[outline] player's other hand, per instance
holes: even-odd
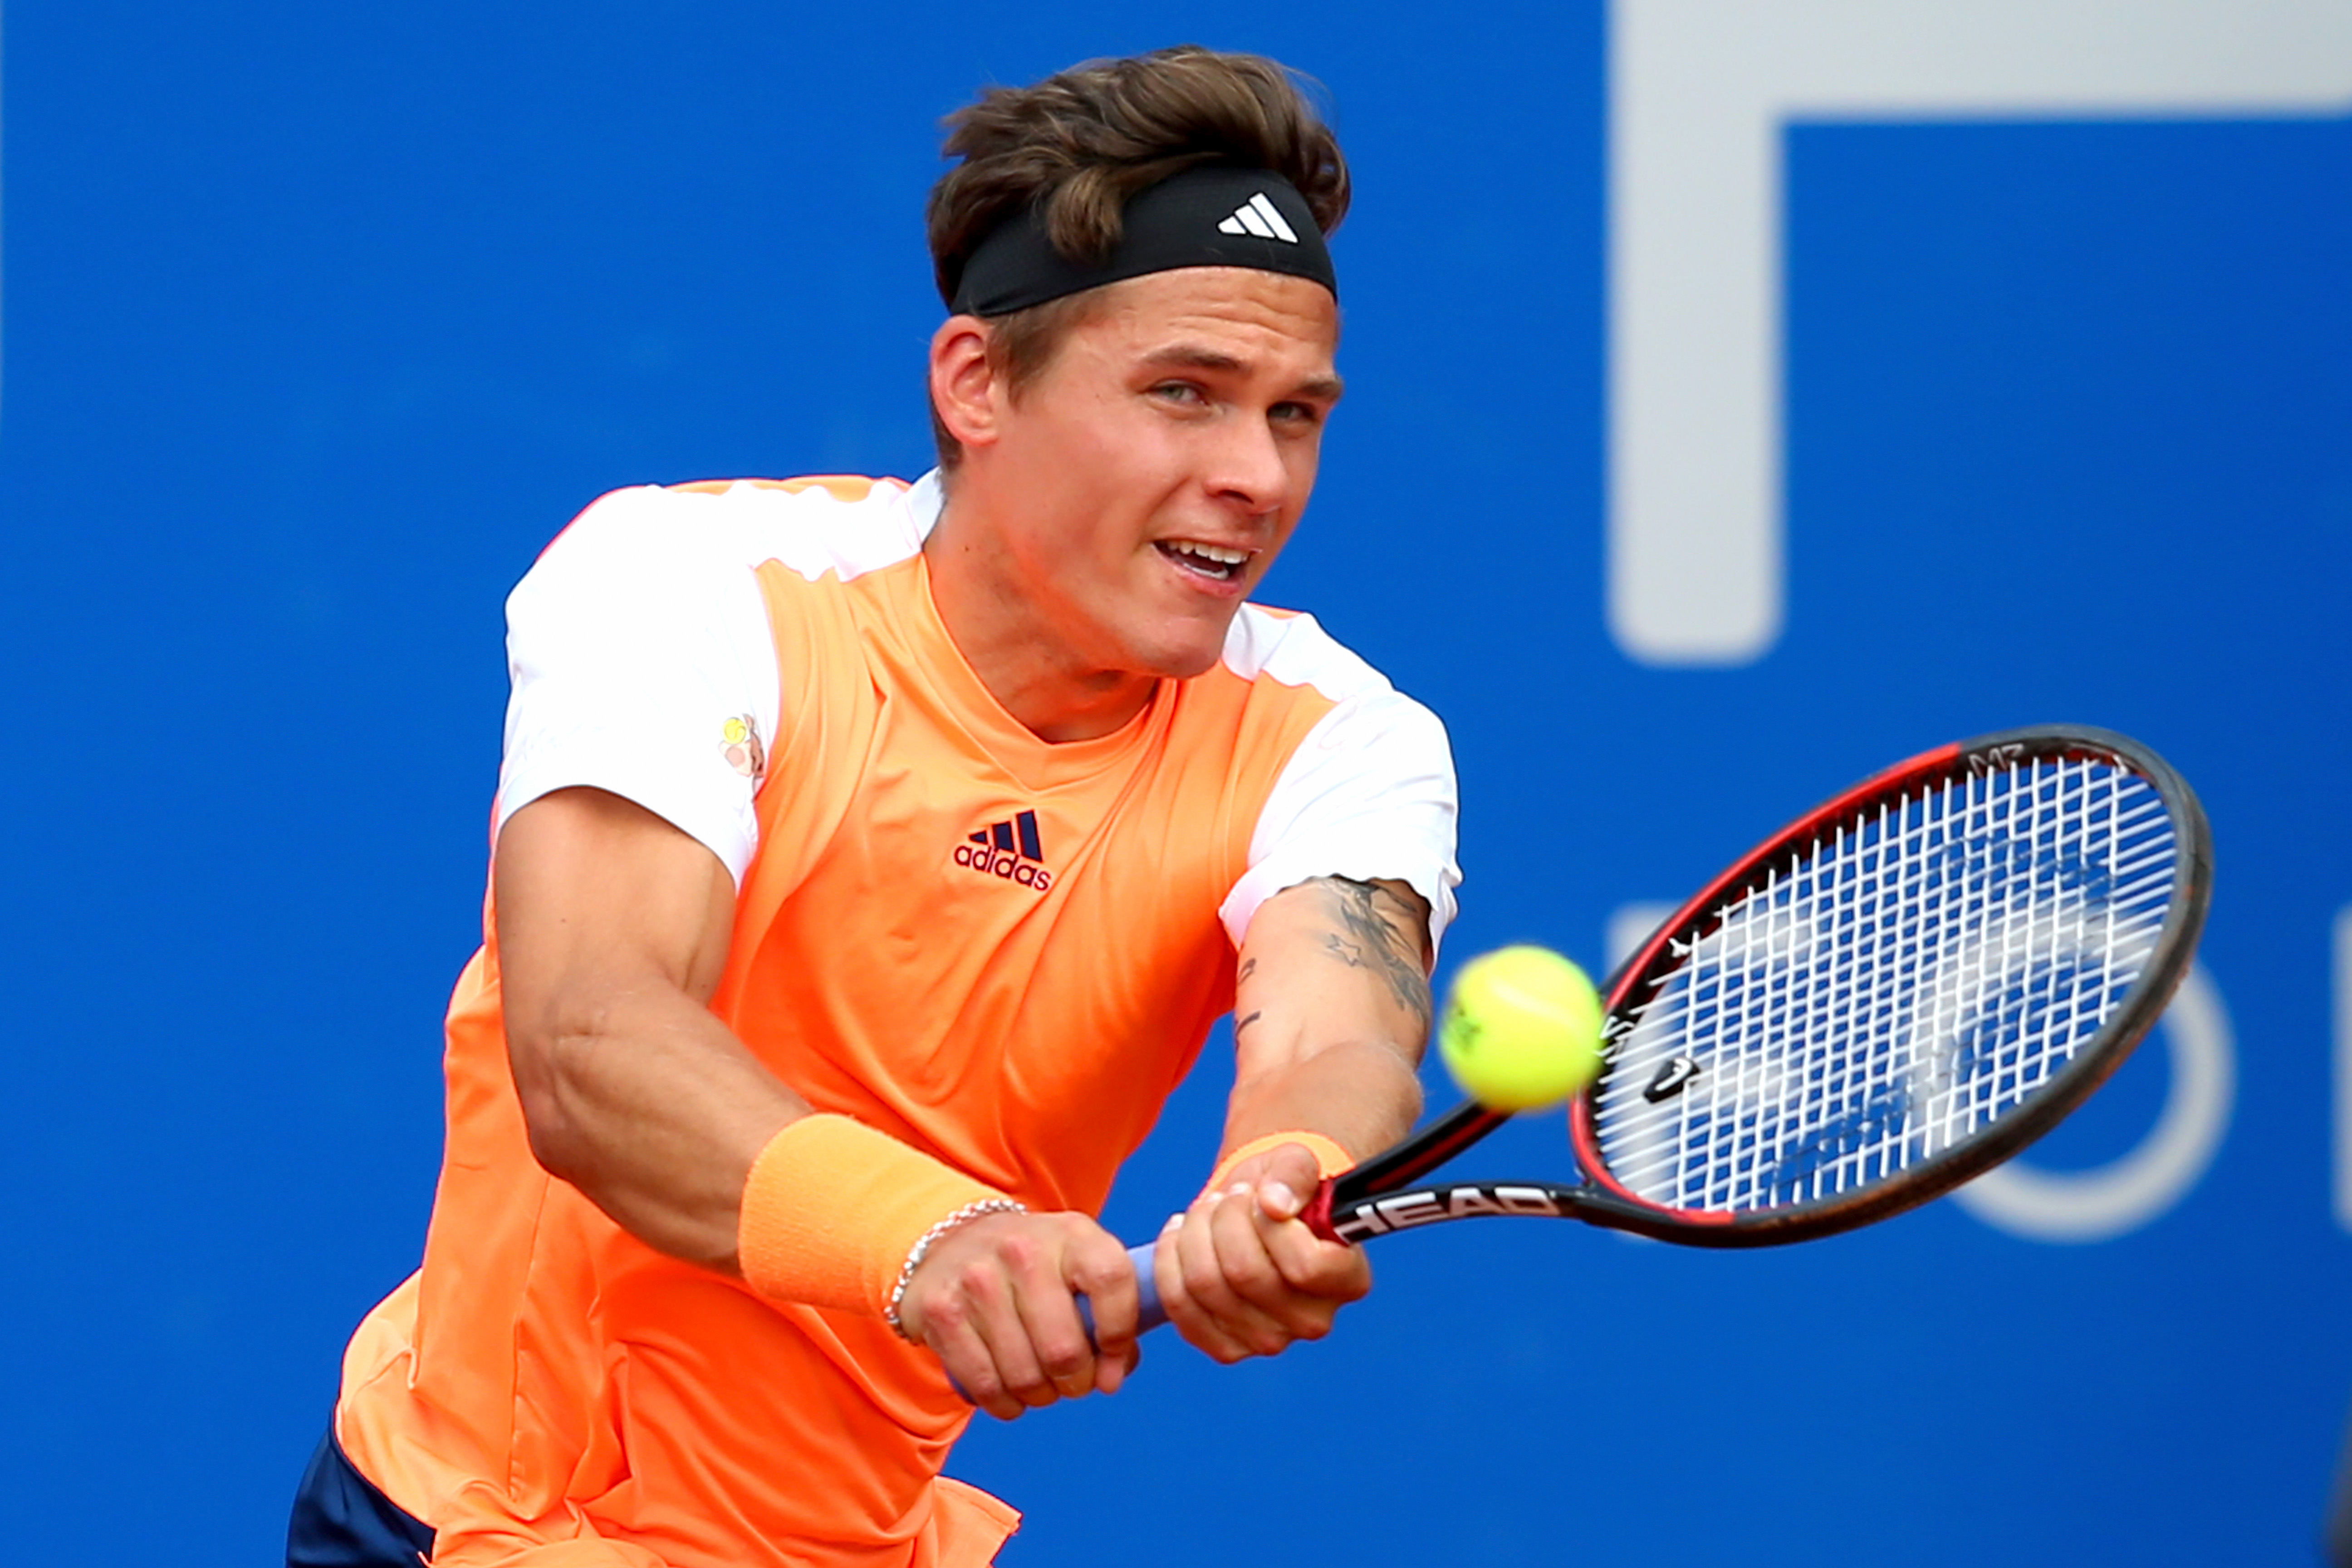
[[[1300,1145],[1284,1143],[1236,1166],[1215,1190],[1203,1193],[1184,1214],[1173,1216],[1156,1245],[1155,1279],[1171,1320],[1187,1341],[1223,1363],[1278,1352],[1296,1341],[1319,1339],[1328,1332],[1339,1308],[1368,1293],[1370,1271],[1361,1250],[1322,1239],[1297,1217],[1320,1184],[1319,1169],[1312,1153]]]
[[[910,1338],[931,1348],[973,1404],[1003,1420],[1066,1398],[1116,1391],[1137,1364],[1138,1292],[1134,1269],[1119,1242],[1084,1214],[1004,1214],[987,1215],[956,1228],[933,1246],[915,1270],[900,1306],[900,1320]],[[1087,1296],[1095,1317],[1096,1339],[1090,1342],[1076,1308],[1076,1294]]]

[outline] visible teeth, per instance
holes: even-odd
[[[1207,560],[1225,565],[1237,565],[1248,560],[1249,552],[1245,551],[1230,549],[1188,541],[1170,542],[1169,549],[1199,556]]]

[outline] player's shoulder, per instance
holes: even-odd
[[[918,552],[940,508],[937,476],[915,481],[851,476],[814,476],[785,479],[743,479],[629,487],[602,495],[581,512],[543,554],[541,563],[604,563],[619,570],[661,574],[709,563],[754,568],[773,561],[812,582],[829,574],[845,579],[898,563]]]
[[[1395,695],[1394,688],[1376,668],[1326,630],[1312,615],[1249,604],[1243,606],[1228,628],[1221,659],[1223,672],[1273,694],[1285,689],[1312,693],[1328,702],[1339,703],[1371,696]]]
[[[1381,671],[1324,628],[1312,615],[1244,605],[1229,628],[1219,668],[1229,693],[1239,694],[1239,720],[1247,730],[1266,726],[1293,744],[1311,734],[1318,755],[1395,751],[1402,754],[1451,754],[1444,723],[1431,709],[1398,689]]]

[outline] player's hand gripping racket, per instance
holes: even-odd
[[[2192,792],[2161,758],[2124,736],[2090,728],[2054,726],[1997,733],[1916,756],[1844,792],[1765,841],[1685,903],[1609,981],[1601,1071],[1569,1108],[1570,1141],[1580,1181],[1423,1181],[1508,1117],[1469,1102],[1318,1190],[1302,1217],[1321,1237],[1352,1245],[1437,1222],[1493,1215],[1570,1218],[1691,1246],[1752,1247],[1813,1239],[1888,1217],[1937,1196],[2014,1154],[2059,1122],[2110,1075],[2154,1023],[2189,966],[2207,908],[2211,875],[2208,826]],[[1146,1328],[1164,1323],[1147,1244],[1134,1249]]]

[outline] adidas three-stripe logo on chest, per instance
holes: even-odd
[[[1044,891],[1053,885],[1053,874],[1043,863],[1043,847],[1035,811],[1023,810],[1011,819],[996,822],[985,829],[969,834],[965,842],[955,846],[951,858],[957,866]]]

